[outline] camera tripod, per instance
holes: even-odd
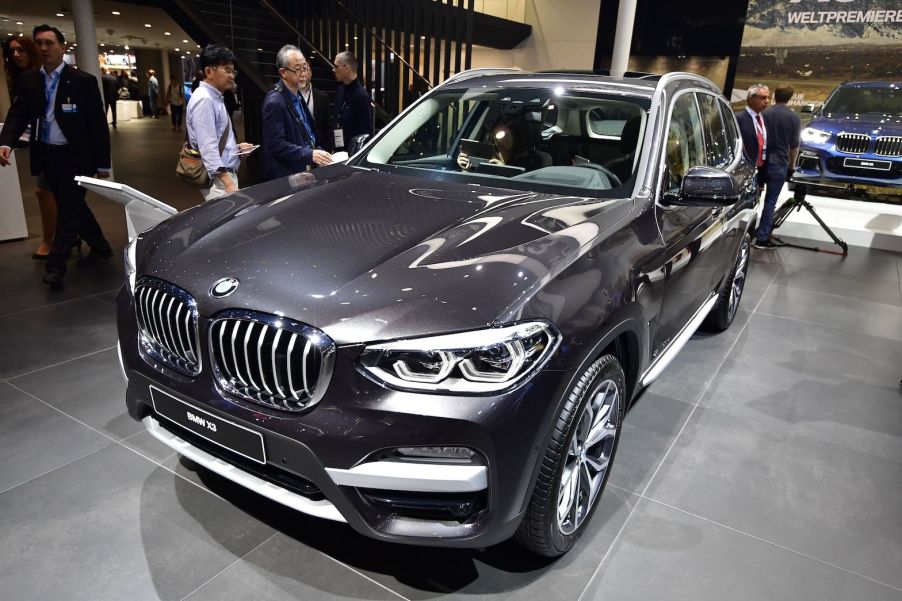
[[[778,238],[774,237],[775,243],[779,246],[791,247],[838,255],[845,257],[848,255],[848,245],[831,230],[818,215],[812,205],[804,199],[808,193],[805,185],[795,183],[793,197],[786,200],[774,213],[772,230],[779,228],[793,211],[800,211],[806,209],[833,241],[837,245],[841,248],[842,252],[784,242]]]

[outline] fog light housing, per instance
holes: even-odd
[[[452,446],[430,446],[428,447],[405,447],[397,448],[396,452],[403,457],[412,458],[435,459],[445,459],[469,462],[475,455],[475,451],[466,447]]]

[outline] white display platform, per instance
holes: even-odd
[[[125,210],[129,241],[137,235],[177,213],[175,208],[126,185],[113,181],[81,176],[76,176],[75,179],[79,185],[124,206]]]
[[[117,100],[116,104],[117,116],[117,123],[121,123],[129,121],[134,118],[138,118],[137,112],[135,107],[135,103],[140,104],[140,101],[122,100]],[[107,110],[107,122],[112,124],[112,110]]]
[[[818,215],[834,232],[838,237],[850,245],[902,252],[902,205],[843,199],[813,195],[809,193],[805,199],[811,203]],[[790,214],[785,222],[775,232],[776,236],[783,235],[833,243],[831,239],[805,208]],[[777,201],[777,207],[793,195],[785,186]]]
[[[15,157],[16,153],[11,153],[11,165],[0,167],[0,240],[5,240],[27,238],[28,234],[18,173]]]

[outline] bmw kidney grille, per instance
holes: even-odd
[[[198,314],[195,301],[188,293],[166,282],[145,276],[137,283],[135,291],[135,303],[140,332],[141,349],[151,358],[180,373],[191,376],[197,375],[201,368],[198,335]]]
[[[330,381],[334,357],[334,344],[324,333],[310,326],[276,316],[236,310],[222,313],[214,320],[210,330],[210,344],[215,373],[221,386],[228,392],[259,404],[288,411],[299,411],[309,408],[321,398]]]

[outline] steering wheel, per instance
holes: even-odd
[[[595,163],[580,163],[573,166],[587,168],[599,171],[605,174],[611,183],[612,189],[622,185],[620,178],[612,171],[606,167]]]

